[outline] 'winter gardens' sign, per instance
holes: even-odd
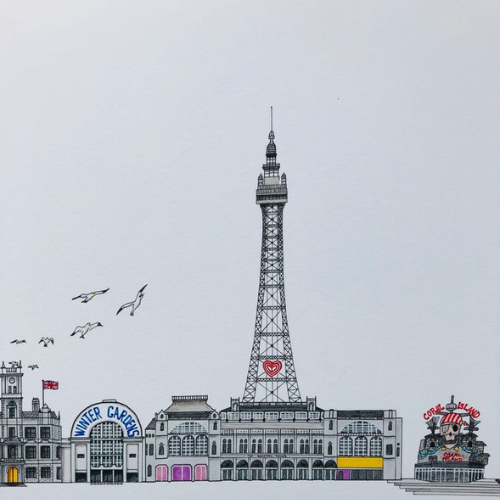
[[[88,437],[92,428],[99,423],[106,422],[112,422],[118,424],[122,427],[125,437],[132,438],[142,435],[142,430],[138,419],[134,412],[128,407],[115,401],[103,401],[103,402],[92,405],[84,409],[75,420],[72,429],[71,437]]]

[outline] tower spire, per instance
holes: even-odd
[[[266,162],[263,166],[264,174],[259,176],[255,202],[261,206],[263,233],[262,231],[261,263],[254,338],[243,401],[256,403],[265,402],[300,402],[301,398],[294,366],[286,309],[284,282],[283,236],[283,212],[288,196],[286,175],[279,176],[280,165],[276,161],[276,148],[274,137],[271,106],[271,130],[269,134],[269,143],[266,149]]]

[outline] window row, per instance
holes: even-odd
[[[25,459],[37,459],[37,446],[33,445],[25,445]],[[39,451],[39,458],[45,459],[46,458],[51,458],[51,446],[41,445]],[[56,449],[56,458],[61,458],[61,448],[59,445]]]
[[[27,439],[37,439],[37,427],[24,427],[24,437]],[[40,427],[40,439],[51,439],[51,427]],[[8,427],[8,433],[9,437],[17,437],[17,427]],[[13,409],[10,407],[9,411]]]
[[[280,450],[279,440],[276,438],[269,438],[265,440],[261,438],[255,438],[250,440],[250,452],[254,454],[257,453],[264,453],[264,448],[266,453],[278,453],[291,454],[295,453],[304,454],[323,454],[323,439],[313,439],[311,448],[309,438],[298,439],[295,448],[294,439],[284,439]],[[234,448],[234,453],[240,453],[244,454],[249,453],[249,438],[241,438],[237,440],[238,446]],[[233,453],[233,439],[225,437],[222,441],[222,453]],[[329,441],[327,449],[327,453],[333,455],[333,444]]]
[[[29,459],[35,459],[39,458],[43,459],[48,459],[52,458],[51,446],[44,445],[40,446],[39,451],[39,457],[37,455],[37,446],[33,445],[26,445],[24,458]],[[7,445],[7,458],[12,459],[22,458],[20,454],[20,449],[18,445]],[[59,445],[56,449],[56,458],[59,459],[61,458],[61,448]]]
[[[353,444],[353,439],[350,437],[344,436],[339,439],[339,456],[382,456],[382,437],[372,437],[368,444],[368,438],[364,436],[359,436],[354,439],[354,447]],[[389,445],[392,449],[392,445]],[[391,453],[386,454],[392,454],[392,450]]]
[[[48,479],[52,477],[52,472],[50,467],[40,467],[40,478],[44,479]],[[37,478],[37,468],[35,467],[26,467],[26,478],[29,479],[33,479]],[[56,479],[61,479],[61,469],[59,466],[57,469]]]
[[[234,470],[234,463],[230,460],[226,460],[221,465],[221,480],[245,480],[249,479],[256,480],[260,480],[264,479],[264,472],[266,480],[277,480],[275,479],[290,480],[296,479],[303,480],[307,480],[310,476],[309,466],[306,460],[300,460],[295,468],[290,460],[284,460],[281,464],[281,471],[278,470],[278,463],[274,460],[268,460],[264,471],[263,461],[257,460],[252,461],[249,468],[249,463],[245,460],[238,461]],[[321,460],[316,460],[312,465],[312,479],[320,480],[325,479],[335,479],[336,463],[332,460],[327,461],[325,465]]]
[[[377,435],[383,434],[381,430],[371,423],[366,421],[356,421],[350,423],[343,428],[340,433],[343,434],[354,434],[373,435]],[[392,422],[389,422],[389,430],[392,430]]]
[[[168,442],[169,454],[175,456],[183,455],[181,456],[208,455],[208,437],[205,435],[199,435],[195,437],[190,435],[191,436],[184,436],[182,439],[178,436],[171,437]],[[164,447],[163,443],[160,443],[158,453],[160,455],[164,455]],[[149,454],[153,454],[154,450],[153,445],[149,445]]]
[[[247,420],[251,421],[260,420],[266,421],[289,420],[302,420],[313,419],[315,420],[320,419],[320,413],[315,411],[309,412],[246,412],[242,412],[232,411],[234,412],[221,413],[221,419],[224,420],[226,419],[232,421]]]

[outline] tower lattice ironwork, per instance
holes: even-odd
[[[295,370],[290,339],[286,308],[284,280],[283,225],[283,211],[288,199],[286,174],[279,175],[280,164],[276,162],[277,151],[274,141],[274,133],[271,126],[266,153],[266,162],[263,166],[264,174],[259,174],[256,201],[262,209],[262,242],[260,275],[254,338],[244,395],[243,402],[290,403],[300,402],[301,398]]]

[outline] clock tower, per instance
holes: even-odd
[[[4,437],[13,438],[17,439],[22,436],[22,413],[23,409],[22,404],[22,366],[21,362],[10,362],[11,367],[5,367],[3,361],[0,369],[1,389],[1,408],[4,418],[3,423],[5,426],[5,433]],[[21,449],[16,449],[16,457],[20,457]]]
[[[3,361],[0,370],[1,396],[1,409],[4,416],[9,419],[20,419],[22,412],[22,366],[21,361],[17,362],[11,362],[11,367],[6,367]]]

